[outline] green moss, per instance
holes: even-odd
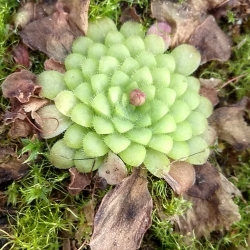
[[[224,63],[215,61],[214,61],[205,65],[201,74],[200,77],[205,78],[214,78],[221,79],[224,83],[224,87],[220,90],[219,95],[225,97],[230,102],[236,102],[235,98],[238,100],[242,99],[243,96],[250,96],[250,73],[249,75],[250,67],[250,62],[249,58],[250,52],[250,35],[248,34],[244,35],[235,38],[231,59]]]
[[[153,19],[150,16],[150,1],[146,0],[127,0],[123,1],[117,0],[92,0],[90,1],[89,10],[89,18],[92,19],[98,19],[102,17],[108,17],[115,21],[116,25],[117,24],[119,23],[119,19],[122,13],[122,10],[121,5],[125,6],[126,5],[130,7],[135,7],[137,8],[139,13],[143,19],[144,21],[144,27],[148,27],[152,23]]]
[[[8,74],[14,70],[14,66],[12,63],[11,53],[11,49],[10,48],[15,44],[16,44],[18,39],[12,26],[11,25],[12,18],[14,13],[15,13],[15,9],[18,5],[19,4],[17,1],[13,0],[8,1],[2,0],[0,0],[0,80],[3,80]]]
[[[17,215],[9,215],[9,218],[12,222],[7,232],[1,230],[1,236],[8,239],[7,245],[10,245],[12,249],[34,250],[41,249],[58,250],[63,244],[63,235],[70,238],[74,237],[76,241],[79,240],[78,244],[81,245],[82,237],[89,241],[91,229],[87,224],[86,219],[83,213],[83,207],[86,206],[91,198],[81,196],[71,197],[63,184],[70,175],[66,172],[57,172],[45,162],[38,164],[32,164],[28,175],[20,181],[13,182],[8,188],[7,192],[9,205],[16,209]],[[79,227],[84,228],[84,233],[77,239],[76,234]]]

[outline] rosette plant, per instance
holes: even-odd
[[[44,71],[38,77],[38,82],[42,87],[42,95],[47,98],[53,100],[54,104],[47,106],[40,110],[40,114],[44,119],[43,129],[45,138],[52,138],[64,132],[63,139],[58,140],[52,147],[50,158],[52,164],[59,168],[69,168],[74,166],[81,172],[89,172],[98,168],[102,163],[105,156],[111,151],[120,157],[126,165],[135,166],[144,165],[154,176],[161,177],[168,172],[171,161],[180,160],[193,164],[203,164],[207,159],[209,151],[205,136],[208,126],[207,118],[212,113],[212,105],[206,98],[199,95],[199,81],[190,75],[196,70],[200,63],[200,54],[193,46],[185,44],[178,46],[170,53],[165,53],[165,44],[162,38],[156,35],[145,36],[143,28],[139,23],[125,22],[118,31],[112,19],[104,18],[103,19],[90,23],[86,36],[79,37],[73,42],[72,51],[65,59],[66,72],[62,74],[55,71]],[[54,120],[54,127],[49,124],[49,120]]]

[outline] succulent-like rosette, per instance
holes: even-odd
[[[58,168],[68,168],[75,166],[80,172],[88,172],[96,169],[102,164],[103,158],[110,151],[118,155],[127,165],[136,166],[144,164],[151,173],[159,177],[168,171],[171,160],[181,159],[193,164],[201,164],[205,162],[209,154],[208,146],[204,138],[208,126],[207,118],[212,112],[211,103],[205,98],[199,95],[199,82],[194,77],[190,76],[200,64],[200,53],[190,45],[180,45],[169,54],[165,54],[165,44],[161,37],[154,35],[145,36],[143,28],[139,23],[125,22],[119,32],[112,20],[105,18],[96,22],[90,23],[87,35],[83,37],[77,37],[72,46],[72,53],[67,56],[65,60],[66,73],[63,75],[54,71],[45,71],[38,76],[38,82],[43,88],[43,96],[54,101],[57,111],[69,122],[63,138],[55,143],[51,150],[51,162]],[[44,134],[45,138],[55,137],[55,130],[50,133]],[[62,128],[58,133],[62,132]]]

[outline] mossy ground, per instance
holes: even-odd
[[[60,248],[65,240],[74,238],[79,244],[80,249],[88,249],[87,245],[91,230],[83,211],[92,202],[98,204],[107,190],[96,191],[93,186],[79,195],[74,197],[68,194],[67,187],[69,180],[69,174],[65,171],[57,170],[45,159],[50,147],[44,142],[27,138],[22,141],[6,141],[6,131],[2,130],[0,145],[15,144],[20,148],[20,154],[30,151],[29,166],[29,173],[21,180],[12,182],[3,190],[6,196],[6,204],[8,208],[17,212],[9,215],[9,225],[7,230],[0,229],[0,238],[8,239],[0,249],[48,249],[55,250]],[[188,245],[184,244],[182,236],[174,232],[170,220],[163,220],[159,213],[168,214],[168,216],[184,212],[191,204],[181,198],[176,197],[164,181],[153,177],[149,178],[149,189],[154,201],[155,207],[152,226],[146,234],[141,249],[220,249],[248,249],[250,242],[249,230],[250,224],[249,218],[250,214],[250,170],[249,151],[235,153],[228,145],[224,144],[222,153],[215,159],[221,166],[221,171],[241,190],[244,200],[239,198],[235,201],[239,206],[242,218],[239,222],[235,223],[229,231],[224,234],[215,231],[209,239],[192,239]],[[237,80],[230,82],[221,92],[223,103],[233,103],[250,94],[250,65],[249,61],[250,49],[249,20],[242,26],[244,30],[243,35],[234,38],[233,54],[230,60],[225,63],[212,62],[204,66],[200,72],[201,76],[205,78],[213,77],[228,81],[237,77]],[[12,19],[19,2],[12,0],[8,1],[0,0],[0,77],[1,81],[9,74],[15,71],[16,66],[11,57],[12,49],[19,39],[12,25]],[[121,14],[120,1],[116,0],[91,1],[89,13],[90,17],[109,16],[118,23]],[[127,0],[127,4],[131,5],[135,4],[142,15],[145,27],[152,22],[148,13],[150,6],[149,2],[144,0],[132,1]],[[43,63],[45,56],[32,51],[31,58],[33,65],[31,70],[35,73],[43,72]],[[1,114],[7,109],[8,103],[1,95]],[[227,19],[234,22],[231,12]],[[235,44],[240,44],[239,49]],[[81,245],[81,241],[87,243]],[[227,22],[223,25],[227,26]]]

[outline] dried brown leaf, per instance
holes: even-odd
[[[69,170],[71,178],[71,181],[68,187],[68,189],[69,193],[73,195],[77,195],[78,194],[88,186],[91,182],[90,176],[86,174],[81,173],[75,168],[70,168]]]
[[[14,48],[12,55],[13,53],[13,57],[16,63],[16,64],[21,65],[27,68],[27,69],[31,67],[31,63],[29,57],[28,49],[27,48],[24,44],[20,43]]]
[[[192,34],[189,40],[189,43],[194,46],[200,51],[201,55],[201,64],[203,64],[210,60],[226,61],[230,58],[231,52],[231,47],[229,39],[227,36],[220,28],[217,24],[213,16],[209,15],[206,19]]]
[[[70,52],[72,43],[75,37],[75,35],[68,25],[67,19],[68,13],[64,12],[62,8],[60,8],[51,15],[34,21],[29,23],[25,27],[20,33],[20,35],[24,43],[29,47],[34,50],[38,50],[43,52],[55,60],[62,62],[68,53]]]
[[[203,21],[206,19],[208,10],[210,10],[218,6],[224,2],[224,0],[198,1],[194,0],[178,3],[171,1],[154,0],[151,5],[152,15],[154,17],[160,22],[165,22],[169,23],[172,29],[171,38],[172,36],[171,45],[173,47],[180,45],[178,44],[188,43],[192,42],[192,44],[202,49],[202,64],[206,61],[219,58],[219,60],[226,60],[230,54],[230,44],[229,44],[225,34],[218,28],[215,22],[213,23],[213,27],[216,27],[216,29],[211,28],[208,24],[209,34],[207,39],[205,33],[200,32],[206,28],[206,26],[211,19],[211,17],[208,17],[206,22]],[[218,53],[221,48],[222,53],[220,54]],[[227,48],[222,48],[223,44]],[[211,41],[215,38],[216,42]],[[204,22],[203,26],[201,24]]]
[[[239,213],[238,206],[233,202],[232,197],[236,193],[237,188],[232,189],[232,185],[230,182],[230,188],[227,188],[228,184],[223,180],[222,175],[216,174],[216,180],[218,187],[214,192],[212,187],[211,194],[203,198],[191,196],[190,197],[189,193],[184,194],[184,198],[192,202],[193,206],[184,214],[180,216],[174,216],[173,220],[176,226],[176,230],[180,232],[184,235],[189,237],[194,235],[199,238],[203,236],[208,237],[212,231],[221,231],[228,230],[232,223],[239,221],[241,217]],[[214,180],[208,178],[201,180],[197,188],[201,187],[200,193],[204,193],[205,189],[201,182],[214,182]],[[208,187],[211,184],[207,184]],[[211,186],[214,187],[213,183]]]
[[[64,4],[65,7],[68,11],[68,21],[70,26],[73,27],[77,26],[78,27],[73,29],[76,30],[77,30],[77,28],[84,34],[88,33],[87,32],[88,22],[88,11],[90,0],[60,0],[57,2],[61,3],[60,2]]]
[[[172,188],[177,194],[181,194],[185,192],[191,187],[192,187],[195,182],[195,170],[192,164],[186,162],[180,161],[176,161],[171,164],[169,172],[163,176],[163,177]]]
[[[51,104],[52,105],[47,105],[41,108],[37,111],[37,115],[39,116],[39,119],[36,119],[36,121],[40,126],[42,130],[41,136],[46,139],[52,138],[60,134],[66,130],[72,123],[72,120],[68,117],[65,116],[58,111],[55,105]]]
[[[240,102],[235,105],[226,107],[222,107],[215,110],[209,119],[211,125],[217,132],[219,138],[226,141],[238,150],[248,149],[250,145],[250,127],[248,122],[247,122],[249,114],[249,108],[250,102],[249,98],[243,98]]]
[[[24,156],[23,158],[17,159],[14,158],[4,163],[0,164],[0,184],[11,180],[17,180],[21,178],[25,175],[27,174],[28,169],[28,165],[23,163],[27,157]]]
[[[95,216],[94,223],[94,229],[90,243],[91,250],[107,249],[111,250],[118,249],[129,250],[138,249],[140,246],[142,238],[145,232],[151,224],[152,200],[147,188],[147,181],[145,171],[140,168],[135,168],[133,174],[125,179],[104,197],[100,206]]]
[[[64,74],[66,70],[64,64],[61,63],[54,60],[55,59],[49,58],[51,59],[47,59],[44,63],[44,69],[47,70],[55,70],[63,74],[63,72]]]
[[[15,16],[14,17],[14,21],[15,27],[20,28],[22,28],[26,26],[34,17],[34,15],[35,3],[31,2],[27,2],[27,3],[20,7],[17,12]]]
[[[35,94],[35,92],[40,91],[41,87],[37,85],[36,84],[36,75],[35,75],[29,71],[25,70],[21,70],[23,71],[13,73],[6,78],[2,84],[2,90],[4,98],[8,98],[12,99],[17,98],[19,102],[24,103],[28,102],[31,96]]]
[[[98,172],[99,176],[105,179],[106,179],[107,183],[111,185],[116,185],[120,183],[127,175],[127,169],[123,161],[115,154],[110,151],[103,164],[98,168]]]
[[[30,123],[30,122],[27,118],[23,119],[25,120],[15,119],[11,126],[10,130],[9,130],[8,134],[10,137],[10,138],[14,139],[22,137],[27,137],[27,136],[35,134],[36,132],[34,128],[34,125]]]
[[[47,104],[48,104],[48,100],[44,99],[40,99],[35,97],[31,97],[29,101],[22,106],[24,111],[27,113],[30,113],[31,118],[38,124],[42,124],[40,123],[42,122],[40,117],[37,113],[36,111]]]
[[[195,183],[191,188],[187,190],[187,195],[191,196],[206,200],[211,198],[219,187],[219,174],[218,170],[213,167],[212,165],[207,162],[206,164],[194,166],[195,170],[195,174],[196,178],[195,179]]]
[[[141,23],[140,22],[142,21],[140,16],[137,13],[135,7],[127,5],[126,7],[122,9],[121,18],[120,16],[120,21],[121,23],[125,23],[127,21],[132,21],[130,20],[137,22]]]
[[[67,0],[61,0],[56,3],[54,1],[53,5],[49,5],[49,14],[38,16],[30,22],[20,31],[20,35],[24,43],[29,47],[34,50],[38,50],[43,52],[51,58],[59,62],[63,62],[67,54],[69,54],[71,50],[71,46],[74,38],[85,33],[87,29],[87,15],[89,3],[89,0],[82,1],[78,0],[71,1]],[[46,6],[42,5],[43,9]]]
[[[9,157],[14,155],[15,153],[14,149],[11,147],[0,147],[0,162],[2,162],[7,161],[5,160],[9,158]]]
[[[209,78],[211,79],[206,79],[200,78],[199,80],[201,84],[201,87],[199,93],[203,96],[209,99],[213,105],[214,106],[216,106],[219,102],[219,100],[217,92],[218,88],[222,83],[223,82],[219,79]]]

